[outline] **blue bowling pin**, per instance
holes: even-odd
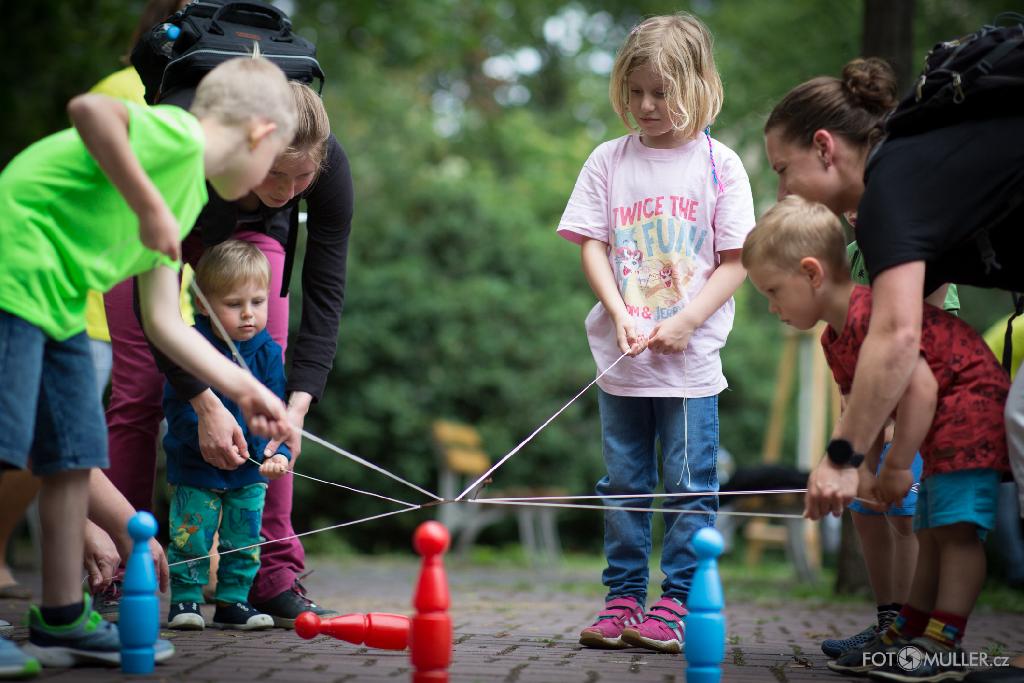
[[[133,548],[127,563],[122,587],[123,593],[120,604],[119,632],[120,636],[122,669],[124,673],[142,674],[151,673],[154,668],[154,648],[159,632],[159,603],[157,595],[158,584],[152,556],[149,547],[149,541],[157,532],[157,523],[153,515],[145,511],[139,511],[128,523],[128,532],[133,540]]]
[[[697,566],[694,574],[687,604],[689,614],[686,618],[685,639],[686,677],[687,683],[718,683],[721,679],[721,663],[725,656],[726,622],[724,612],[724,596],[716,559],[723,552],[724,542],[720,533],[712,527],[701,528],[694,536],[692,542],[697,559]]]

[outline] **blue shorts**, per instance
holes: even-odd
[[[932,475],[921,482],[918,503],[913,524],[914,531],[961,523],[971,523],[978,527],[979,537],[984,540],[988,532],[995,527],[999,488],[1002,477],[1001,473],[991,469],[973,469]]]
[[[849,510],[865,515],[879,516],[883,514],[894,516],[914,516],[919,494],[912,489],[903,500],[883,513],[873,510],[856,500],[849,505]],[[916,453],[910,469],[913,475],[915,484],[919,484],[923,467],[923,461],[920,454]],[[891,444],[886,443],[881,453],[876,474],[881,469]]]
[[[96,390],[95,372],[87,336],[84,332],[60,343],[49,337],[39,328],[21,318],[0,310],[0,458],[0,463],[10,468],[25,469],[30,457],[33,474],[45,476],[63,471],[108,466],[106,425],[101,402]]]

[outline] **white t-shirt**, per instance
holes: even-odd
[[[712,137],[714,163],[719,184],[714,182],[708,136],[700,135],[691,142],[669,150],[645,147],[636,133],[600,144],[584,165],[557,229],[559,235],[578,244],[585,238],[599,239],[609,245],[608,256],[619,290],[640,331],[648,334],[658,323],[679,312],[699,293],[718,264],[717,252],[740,248],[755,222],[750,184],[740,158],[730,149]],[[626,358],[599,381],[599,386],[612,395],[692,398],[716,395],[727,387],[718,351],[724,346],[735,316],[732,298],[695,331],[685,351],[680,354],[643,353],[635,358]],[[620,357],[613,321],[599,301],[585,320],[589,342],[599,373]]]

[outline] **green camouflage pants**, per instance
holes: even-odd
[[[170,543],[167,554],[169,563],[193,560],[170,568],[171,602],[203,602],[202,588],[208,581],[210,552],[215,532],[219,532],[218,550],[220,554],[215,599],[221,603],[246,602],[252,582],[259,568],[259,547],[254,547],[234,552],[229,551],[259,543],[266,484],[258,483],[238,489],[222,491],[181,485],[172,487],[170,510]]]

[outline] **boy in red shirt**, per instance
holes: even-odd
[[[917,449],[925,460],[913,528],[921,546],[910,596],[895,623],[862,650],[851,651],[828,665],[842,673],[870,673],[874,679],[899,681],[946,680],[953,671],[963,672],[962,659],[946,654],[958,651],[968,617],[984,583],[986,564],[982,542],[988,530],[994,527],[998,484],[1009,469],[1003,411],[1009,385],[1008,377],[980,336],[962,320],[926,303],[924,308],[920,355],[910,382],[897,407],[895,435],[888,456],[876,479],[868,462],[859,466],[859,497],[877,502],[884,508],[903,499],[915,480],[909,469]],[[851,390],[860,346],[866,336],[871,313],[871,290],[850,281],[844,234],[837,217],[826,207],[791,195],[769,210],[745,240],[742,259],[753,285],[769,300],[770,308],[783,322],[806,331],[822,320],[829,324],[820,340],[830,367],[843,395]],[[900,667],[895,655],[871,657],[872,653],[896,652],[910,640],[915,648],[943,657],[927,657],[913,672]],[[829,457],[863,460],[846,441],[829,443]],[[873,663],[884,661],[887,665],[874,671]]]

